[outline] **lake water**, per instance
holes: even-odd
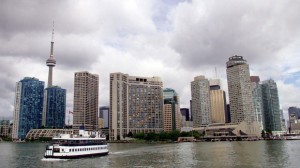
[[[45,149],[46,143],[10,143],[4,142],[0,143],[0,168],[31,168],[29,167],[58,168],[62,167],[79,168],[107,167],[118,168],[173,168],[182,167],[201,168],[210,167],[208,168],[221,167],[236,167],[249,168],[247,167],[278,168],[288,167],[295,168],[300,168],[300,141],[249,141],[227,142],[193,142],[179,143],[157,144],[123,143],[109,143],[110,154],[106,156],[89,158],[54,161],[42,161],[43,156]]]

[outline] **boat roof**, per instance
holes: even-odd
[[[52,140],[106,140],[106,138],[98,137],[93,138],[89,137],[71,137],[73,138],[69,137],[53,137]]]

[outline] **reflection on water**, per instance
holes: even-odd
[[[134,167],[138,168],[143,167],[163,167],[167,168],[172,167],[241,167],[245,168],[250,167],[296,167],[300,167],[300,141],[241,141],[239,142],[217,142],[181,143],[159,144],[109,144],[110,154],[103,157],[85,158],[81,159],[53,161],[43,161],[42,159],[46,144],[42,143],[0,143],[0,167],[43,167],[47,168],[66,167],[111,167],[116,168],[120,167],[125,168]]]

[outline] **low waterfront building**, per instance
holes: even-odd
[[[252,122],[251,124],[247,123],[245,121],[238,124],[210,124],[206,126],[203,127],[193,128],[194,131],[197,131],[204,134],[204,136],[212,137],[214,136],[218,136],[220,137],[225,136],[223,137],[230,136],[235,137],[239,136],[250,137],[261,137],[261,128],[259,123],[257,122]]]
[[[48,138],[52,138],[54,135],[59,134],[74,134],[74,130],[72,129],[31,129],[26,135],[26,139],[31,139]]]

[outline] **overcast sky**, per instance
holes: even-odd
[[[83,71],[99,74],[100,81],[99,96],[99,105],[109,105],[109,73],[120,72],[135,76],[151,77],[158,76],[162,78],[165,88],[172,88],[176,90],[181,98],[181,107],[189,107],[189,102],[191,98],[190,83],[196,75],[204,75],[210,79],[217,77],[222,79],[223,90],[227,91],[226,71],[225,67],[229,57],[233,55],[242,55],[250,65],[251,75],[259,75],[261,80],[273,79],[277,82],[281,107],[286,114],[289,106],[300,106],[299,96],[300,92],[300,33],[300,1],[288,0],[254,0],[250,1],[232,0],[223,1],[219,0],[184,1],[180,0],[121,0],[64,0],[34,0],[28,1],[0,0],[0,119],[11,119],[13,114],[16,83],[25,77],[35,77],[47,83],[48,68],[45,63],[49,56],[52,27],[53,20],[55,21],[54,54],[57,63],[54,69],[53,83],[67,89],[67,111],[73,110],[73,96],[74,72]]]

